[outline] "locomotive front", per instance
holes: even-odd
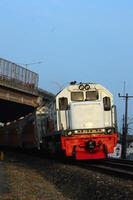
[[[64,152],[66,156],[73,156],[76,160],[99,159],[104,158],[110,153],[112,153],[117,142],[117,133],[116,112],[116,108],[113,104],[113,98],[111,93],[107,89],[102,86],[98,84],[92,83],[82,83],[78,84],[73,81],[71,84],[59,93],[56,97],[57,126],[57,132],[61,132],[61,147]]]

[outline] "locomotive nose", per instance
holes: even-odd
[[[91,150],[95,149],[96,145],[96,142],[94,141],[89,141],[87,142],[86,143],[86,148],[87,150]]]

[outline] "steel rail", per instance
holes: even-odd
[[[105,160],[92,161],[90,162],[91,161],[85,162],[79,162],[79,164],[77,164],[81,167],[85,167],[83,168],[99,171],[103,173],[113,175],[118,177],[121,178],[133,180],[133,162],[131,162],[128,160],[115,160],[111,161],[111,159]]]

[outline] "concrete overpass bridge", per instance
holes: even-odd
[[[27,69],[16,64],[1,58],[0,59],[0,122],[4,123],[15,120],[22,116],[24,116],[29,113],[34,111],[35,109],[46,101],[49,101],[54,98],[54,95],[46,91],[38,89],[38,78],[39,80],[38,74],[35,73]]]

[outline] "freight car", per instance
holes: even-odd
[[[75,81],[70,83],[70,85],[65,88],[58,93],[53,101],[52,100],[47,103],[39,108],[34,112],[14,122],[7,124],[2,127],[0,132],[4,132],[5,139],[3,139],[6,144],[13,146],[19,146],[22,148],[34,148],[43,149],[43,151],[49,151],[52,153],[56,153],[63,152],[66,157],[72,157],[78,160],[101,159],[105,158],[108,154],[113,153],[114,148],[117,142],[117,128],[116,111],[116,107],[113,103],[113,97],[111,93],[105,88],[99,84],[93,83],[76,83]]]

